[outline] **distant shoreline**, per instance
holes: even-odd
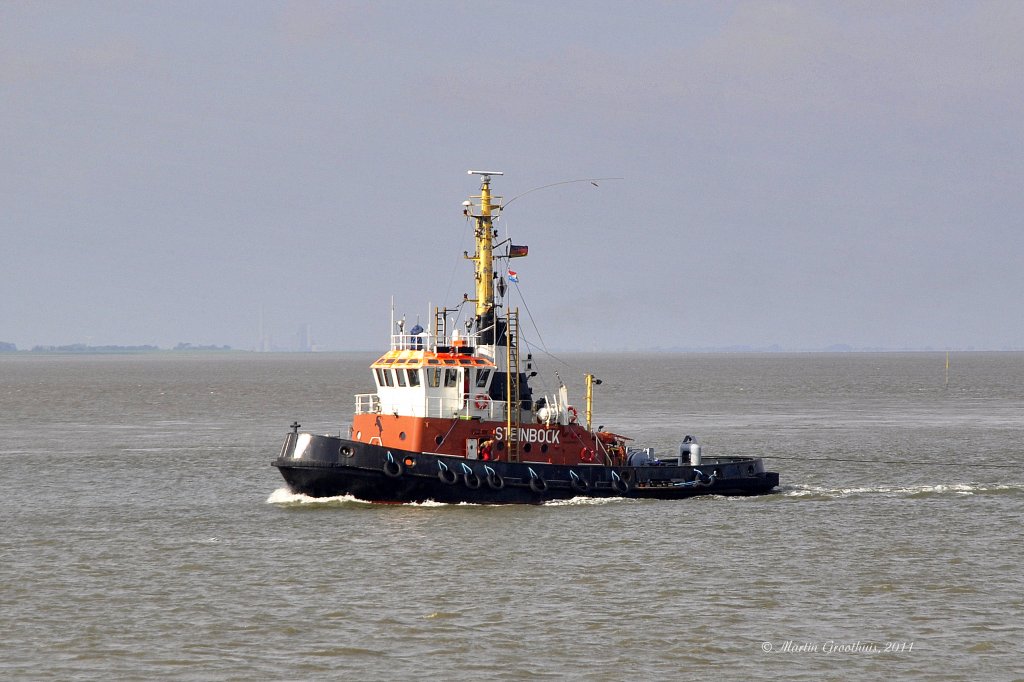
[[[150,345],[110,345],[94,346],[83,344],[71,344],[56,346],[48,346],[38,345],[28,349],[18,349],[14,344],[2,343],[0,347],[0,353],[23,354],[131,354],[154,353],[207,352],[252,352],[250,351],[238,351],[228,346],[179,344],[173,348],[168,349]]]
[[[793,349],[733,346],[718,348],[710,347],[634,348],[602,349],[552,348],[547,352],[557,354],[611,355],[615,354],[676,355],[710,355],[714,354],[731,355],[848,355],[871,354],[964,353],[1024,353],[1024,348],[876,348],[839,348]],[[83,344],[73,344],[61,346],[36,346],[30,349],[11,348],[12,344],[0,344],[0,356],[92,355],[204,354],[290,355],[344,353],[378,353],[380,349],[320,349],[313,351],[287,350],[259,351],[251,349],[240,349],[227,346],[194,346],[184,343],[170,349],[147,345],[139,346],[87,346]]]

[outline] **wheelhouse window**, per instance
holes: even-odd
[[[490,373],[490,369],[482,369],[477,371],[476,382],[476,388],[485,388],[487,384]]]
[[[374,373],[375,371],[376,382],[379,388],[385,386],[384,371],[380,368],[375,368]]]
[[[445,387],[454,387],[457,385],[458,375],[458,370],[451,368],[445,368]]]
[[[440,386],[441,376],[441,368],[428,368],[424,371],[426,372],[427,382],[430,387],[436,388]]]
[[[393,370],[395,372],[397,381],[397,386],[401,387],[405,387],[407,385],[405,371],[401,369]]]
[[[419,369],[409,369],[406,370],[408,377],[408,382],[410,387],[418,387],[420,384],[420,380]]]
[[[392,375],[392,371],[389,369],[382,369],[378,368],[378,372],[382,377],[382,385],[389,387],[393,387],[394,383]]]

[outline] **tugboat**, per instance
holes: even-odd
[[[522,354],[518,309],[505,304],[506,280],[516,281],[516,271],[508,269],[509,259],[527,255],[528,249],[499,239],[494,223],[503,207],[502,198],[491,194],[491,178],[503,172],[470,171],[480,178],[480,193],[463,203],[463,214],[475,224],[475,254],[463,253],[475,267],[475,298],[464,295],[462,305],[474,308],[463,333],[451,321],[460,308],[435,308],[432,328],[425,330],[418,324],[406,331],[404,321],[393,322],[390,349],[370,366],[376,391],[355,396],[355,410],[347,437],[302,432],[294,421],[278,458],[274,462],[292,492],[318,498],[350,495],[367,502],[398,503],[426,502],[491,504],[538,503],[582,497],[678,499],[701,495],[747,496],[768,493],[779,484],[779,473],[765,471],[761,458],[740,456],[705,456],[697,440],[686,435],[675,457],[656,459],[651,448],[634,447],[629,437],[592,428],[592,386],[599,381],[586,374],[585,414],[570,404],[564,383],[553,396],[535,396],[529,383],[535,372],[531,353]],[[504,260],[501,273],[494,268]]]

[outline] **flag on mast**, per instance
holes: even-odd
[[[516,271],[508,270],[508,278],[510,282],[514,283],[518,283],[519,281],[518,275]]]

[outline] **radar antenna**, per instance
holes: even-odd
[[[481,176],[482,180],[487,180],[491,176],[503,176],[504,173],[500,171],[488,171],[472,170],[468,170],[466,174],[473,175],[477,175]]]

